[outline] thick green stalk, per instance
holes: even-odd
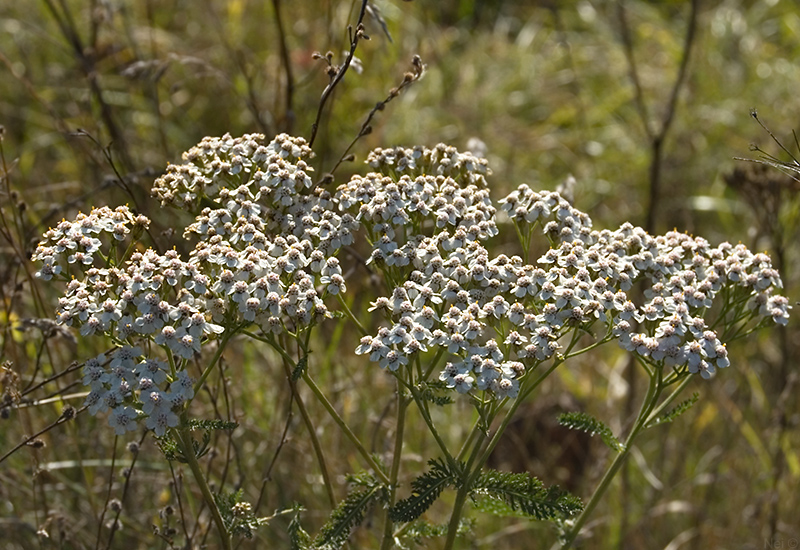
[[[461,520],[462,512],[467,497],[469,493],[469,488],[467,484],[463,483],[456,493],[456,499],[453,505],[453,511],[448,526],[447,537],[444,548],[446,550],[452,550]]]
[[[482,468],[492,451],[496,446],[519,406],[563,361],[556,358],[551,367],[529,385],[522,389],[505,416],[503,421],[481,453],[481,448],[486,440],[486,437],[477,437],[481,432],[479,422],[474,428],[467,441],[474,441],[470,456],[467,461],[462,485],[459,487],[453,507],[450,520],[444,550],[451,550],[454,544],[463,511],[464,504],[474,482],[480,474]],[[458,456],[459,461],[468,447],[464,446]]]
[[[395,502],[402,452],[407,407],[412,400],[402,394],[402,388],[398,385],[398,393],[399,391],[397,410],[396,426],[393,456],[390,472],[389,481],[389,505],[385,508],[384,521],[384,532],[381,546],[381,550],[388,550],[392,547],[393,541],[393,523],[390,518],[390,511]]]
[[[327,495],[332,508],[336,509],[336,498],[334,493],[333,486],[327,466],[327,462],[313,422],[300,395],[295,382],[292,378],[292,370],[291,363],[284,361],[284,366],[289,383],[302,418],[308,432],[317,461],[319,465]]]
[[[177,428],[173,430],[180,447],[183,455],[188,465],[208,507],[218,530],[221,542],[221,547],[225,550],[232,550],[230,534],[220,513],[219,509],[208,484],[207,480],[195,454],[194,447],[192,443],[193,439],[188,428]],[[182,416],[182,425],[188,423],[188,418],[185,412]]]
[[[381,482],[388,485],[390,484],[390,480],[346,423],[341,417],[327,398],[307,373],[303,372],[303,379],[319,401],[328,412],[331,417],[350,440]]]
[[[656,374],[650,378],[650,384],[646,395],[643,401],[635,422],[625,442],[623,449],[618,453],[605,473],[599,484],[588,503],[566,535],[562,544],[562,550],[566,550],[571,547],[585,523],[609,487],[615,476],[625,461],[636,438],[646,425],[651,413],[654,409],[659,396],[663,388],[660,381],[660,376]]]

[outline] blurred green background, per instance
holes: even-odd
[[[521,183],[550,190],[574,175],[574,205],[592,215],[596,228],[614,228],[627,220],[657,233],[676,228],[717,242],[739,242],[773,254],[792,304],[798,298],[797,183],[776,169],[765,170],[733,157],[759,158],[751,143],[787,162],[790,158],[749,115],[753,107],[787,148],[798,154],[792,130],[800,126],[800,9],[793,0],[535,1],[376,1],[364,24],[371,40],[359,42],[354,65],[326,104],[315,146],[317,175],[332,170],[374,105],[400,83],[416,53],[428,67],[425,76],[375,116],[372,133],[354,145],[355,160],[337,168],[338,182],[359,171],[370,148],[447,142],[463,150],[481,141],[493,172],[490,183],[495,201]],[[0,277],[4,396],[31,386],[98,351],[92,345],[38,328],[29,320],[52,317],[59,289],[35,282],[27,258],[43,229],[94,205],[131,203],[153,219],[158,232],[167,231],[177,218],[146,198],[154,178],[205,135],[288,132],[308,138],[329,76],[313,52],[332,52],[334,65],[342,62],[349,47],[347,26],[356,22],[360,1],[130,0],[0,1],[0,123],[4,127]],[[791,324],[731,345],[732,368],[708,382],[694,383],[701,401],[676,423],[643,436],[632,460],[596,513],[584,548],[780,548],[799,538],[800,422],[797,395],[798,330]],[[97,526],[109,486],[118,498],[131,457],[102,420],[83,416],[42,436],[45,447],[18,450],[0,469],[0,548],[78,548],[105,547],[109,530]],[[231,439],[219,436],[208,468],[229,487],[241,487],[263,516],[296,500],[310,507],[302,520],[309,531],[319,527],[328,511],[304,430],[295,418],[281,447],[289,400],[285,377],[271,354],[245,347],[227,356],[226,379],[230,409],[207,413],[236,418],[241,424]],[[641,397],[640,380],[619,351],[610,349],[563,370],[546,393],[571,397],[533,401],[516,429],[519,441],[536,441],[511,465],[566,484],[585,499],[597,481],[608,455],[594,443],[573,450],[547,422],[567,407],[585,408],[623,433]],[[377,453],[387,450],[392,427],[385,413],[393,391],[386,375],[347,359],[354,336],[333,323],[316,355],[318,384],[328,387],[335,404]],[[128,491],[113,548],[168,548],[150,527],[166,525],[157,510],[174,502],[175,484],[183,483],[146,439]],[[25,396],[41,402],[10,410],[0,422],[0,454],[56,420],[65,401],[47,397],[81,392],[78,378],[62,377]],[[553,528],[525,521],[480,518],[465,548],[548,548],[556,541]],[[342,450],[330,469],[343,475],[362,467],[327,418],[318,426],[325,448]],[[286,518],[278,518],[242,548],[287,547]],[[422,432],[410,448],[408,471],[420,470],[433,447]],[[368,548],[375,540],[359,532],[352,548]],[[493,242],[494,249],[515,252],[511,237]],[[347,283],[356,296],[360,282]]]

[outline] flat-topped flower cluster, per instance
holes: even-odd
[[[190,361],[245,330],[267,337],[281,334],[296,338],[330,316],[335,297],[348,290],[337,252],[344,246],[369,247],[367,265],[382,276],[388,292],[370,301],[370,312],[383,320],[376,334],[364,336],[355,351],[412,384],[434,379],[459,393],[496,398],[517,397],[526,375],[543,362],[563,359],[571,345],[567,333],[593,335],[598,341],[613,340],[654,367],[708,376],[729,365],[727,350],[717,330],[788,321],[788,299],[777,294],[782,284],[768,257],[727,243],[714,248],[703,239],[676,232],[654,237],[627,223],[613,231],[592,229],[592,220],[554,192],[536,192],[525,184],[498,202],[507,219],[501,225],[484,179],[491,173],[485,160],[447,146],[377,149],[366,159],[373,172],[353,177],[333,192],[313,182],[308,161],[314,155],[304,140],[281,134],[270,142],[258,134],[240,137],[206,138],[156,181],[152,192],[163,204],[191,212],[195,217],[182,234],[196,243],[188,257],[141,246],[150,220],[125,208],[96,208],[46,232],[33,257],[41,262],[37,277],[67,281],[56,312],[57,322],[78,328],[83,336],[102,335],[111,339],[114,349],[86,362],[83,381],[91,389],[86,403],[92,413],[111,411],[110,422],[119,435],[135,428],[139,419],[161,436],[179,420],[207,373],[196,382],[188,372]],[[523,255],[491,254],[488,240],[513,226],[524,242]],[[523,260],[535,225],[549,238],[550,249],[533,263]],[[635,304],[630,290],[640,283],[644,298]]]
[[[322,297],[346,290],[336,251],[351,242],[358,225],[349,215],[336,213],[329,194],[319,188],[313,189],[305,159],[313,155],[303,140],[280,135],[268,144],[262,134],[238,137],[207,138],[185,155],[183,165],[170,165],[165,175],[157,180],[152,193],[165,204],[195,213],[195,221],[186,228],[184,236],[198,241],[186,260],[175,249],[162,252],[141,245],[149,220],[125,207],[95,209],[46,232],[33,257],[43,263],[36,276],[46,280],[58,277],[67,281],[65,295],[58,301],[57,322],[79,328],[83,337],[95,334],[111,337],[115,349],[86,363],[84,382],[92,388],[86,402],[92,413],[112,410],[111,423],[119,434],[136,428],[136,419],[141,419],[160,436],[177,424],[177,415],[194,395],[187,365],[210,343],[254,325],[266,334],[297,333],[330,316]]]

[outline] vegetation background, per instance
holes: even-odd
[[[375,104],[400,82],[414,53],[427,65],[426,75],[374,117],[371,133],[355,144],[355,160],[337,169],[338,181],[359,170],[370,148],[445,142],[464,149],[485,144],[495,200],[523,182],[549,190],[574,175],[574,205],[592,215],[596,227],[615,228],[626,220],[659,233],[674,228],[718,242],[727,240],[772,253],[792,303],[798,300],[797,182],[777,170],[733,159],[761,155],[748,149],[751,141],[784,160],[790,159],[748,115],[753,107],[789,149],[797,149],[790,131],[800,123],[800,9],[792,0],[585,0],[404,2],[374,1],[380,13],[364,21],[371,40],[359,43],[358,60],[326,105],[315,145],[317,175],[331,170]],[[100,350],[36,320],[51,318],[59,290],[35,280],[28,257],[43,229],[92,206],[130,204],[153,219],[158,233],[178,226],[180,214],[162,211],[147,196],[153,179],[205,135],[288,132],[308,138],[328,79],[325,62],[311,55],[332,51],[334,64],[342,62],[360,3],[354,0],[207,0],[30,0],[0,2],[0,118],[3,127],[0,253],[0,388],[3,392],[0,455],[57,421],[65,403],[82,404],[79,374],[53,377]],[[791,324],[732,345],[733,368],[691,386],[701,401],[676,423],[647,433],[595,516],[585,548],[779,548],[800,537],[800,411],[797,398],[798,329]],[[0,548],[169,548],[152,529],[184,528],[163,510],[169,504],[193,526],[199,500],[175,504],[184,479],[145,436],[131,477],[122,475],[135,458],[102,419],[81,415],[6,458],[0,470]],[[297,501],[308,507],[302,522],[309,531],[318,528],[330,511],[307,438],[290,405],[288,385],[280,364],[265,350],[250,346],[227,355],[225,375],[210,386],[206,416],[236,419],[241,427],[214,440],[206,465],[220,486],[237,489],[266,516]],[[607,456],[599,444],[573,441],[551,425],[564,408],[585,408],[623,434],[641,396],[640,380],[623,353],[613,348],[557,372],[558,381],[528,407],[499,463],[567,484],[580,496],[589,496]],[[380,454],[390,442],[392,386],[382,373],[350,359],[355,336],[333,322],[311,361],[316,377],[357,432]],[[478,518],[468,548],[547,548],[556,541],[553,527],[524,521]],[[361,467],[322,410],[315,410],[331,470],[344,475]],[[241,548],[286,547],[288,517],[277,517]],[[421,429],[405,468],[420,470],[434,448]],[[120,531],[112,534],[104,504],[124,494]],[[348,293],[358,309],[359,287],[370,282],[352,278]],[[375,541],[359,531],[352,547],[370,547]],[[515,251],[511,241],[494,243],[498,250]],[[192,540],[205,541],[202,524]]]

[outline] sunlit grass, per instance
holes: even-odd
[[[154,177],[203,136],[290,130],[307,138],[327,79],[312,52],[331,50],[340,61],[354,6],[331,1],[281,4],[296,86],[293,111],[288,117],[274,13],[270,3],[212,2],[202,9],[189,2],[134,3],[99,12],[98,39],[91,53],[103,98],[123,139],[114,141],[79,62],[43,2],[10,2],[0,8],[0,72],[0,110],[9,185],[27,205],[15,243],[28,254],[42,230],[88,206],[132,202],[116,183],[104,147],[160,233],[173,223],[145,201]],[[636,115],[614,9],[600,2],[570,2],[557,9],[519,8],[500,1],[477,22],[458,10],[397,2],[381,5],[393,43],[372,20],[358,51],[365,72],[348,74],[324,115],[316,162],[317,176],[332,168],[372,107],[400,82],[414,53],[428,65],[425,77],[377,116],[373,132],[355,147],[357,165],[343,164],[336,176],[343,182],[373,146],[452,143],[463,150],[472,136],[487,144],[495,199],[522,182],[551,190],[571,173],[577,178],[576,206],[589,211],[599,227],[615,227],[625,220],[642,223],[647,206],[648,148],[641,121]],[[637,445],[647,466],[631,460],[625,483],[616,481],[585,547],[664,547],[678,539],[686,548],[762,546],[770,532],[786,539],[799,536],[794,515],[800,471],[796,392],[782,396],[786,383],[776,365],[796,357],[796,331],[790,326],[782,338],[764,334],[730,346],[735,366],[709,384],[695,383],[702,401],[679,422],[643,436]],[[745,202],[726,188],[721,176],[736,166],[731,157],[747,155],[748,143],[765,138],[747,115],[756,106],[777,132],[788,134],[796,119],[798,12],[790,3],[726,3],[702,9],[698,40],[667,147],[659,225],[767,249],[772,244],[751,218]],[[85,414],[41,437],[45,447],[25,447],[10,457],[0,471],[1,519],[7,548],[94,548],[108,489],[119,499],[132,456],[124,447],[132,437],[116,440],[105,422]],[[294,502],[326,502],[319,470],[297,411],[287,420],[290,396],[280,356],[259,347],[235,347],[209,381],[218,410],[192,410],[199,417],[229,417],[241,423],[231,437],[217,436],[208,468],[255,504],[287,423],[286,438],[265,484],[260,514],[267,515]],[[394,387],[387,375],[348,360],[359,338],[333,321],[314,348],[308,369],[315,382],[328,388],[338,410],[369,448],[387,461],[392,437]],[[1,276],[4,308],[2,358],[27,387],[35,371],[39,381],[99,352],[61,336],[47,339],[35,328],[19,331],[21,318],[50,317],[55,294],[45,286],[34,289],[10,243],[3,240]],[[188,500],[148,435],[141,448],[113,547],[152,548],[160,544],[150,525],[165,526],[158,513],[181,492],[188,525],[200,514],[201,499]],[[631,1],[629,8],[646,99],[653,117],[660,115],[680,57],[686,7]],[[635,411],[626,411],[625,360],[615,350],[572,366],[548,392],[569,391],[616,430],[626,430]],[[546,525],[479,519],[477,548],[508,548],[552,544],[556,533]],[[345,496],[344,475],[364,467],[336,427],[301,386],[324,447],[343,451],[331,454],[337,497]],[[54,401],[12,410],[0,429],[0,454],[57,419],[65,403]],[[434,444],[424,429],[410,439],[405,483],[422,470]],[[286,517],[273,522],[242,547],[288,546]],[[66,2],[85,46],[91,38],[90,2]],[[796,302],[797,245],[790,239],[783,276],[792,303]],[[579,495],[588,495],[600,476],[593,463],[608,456],[593,446]],[[83,392],[77,374],[56,382],[29,396],[40,401],[78,380],[66,393]],[[363,311],[358,290],[370,284],[367,274],[348,283],[354,311]],[[313,530],[323,523],[328,510],[309,506],[304,525]],[[366,534],[356,533],[353,548],[376,545]],[[18,200],[2,195],[3,211],[9,216]],[[104,548],[110,531],[102,527],[98,547]],[[72,134],[80,128],[97,141]]]

